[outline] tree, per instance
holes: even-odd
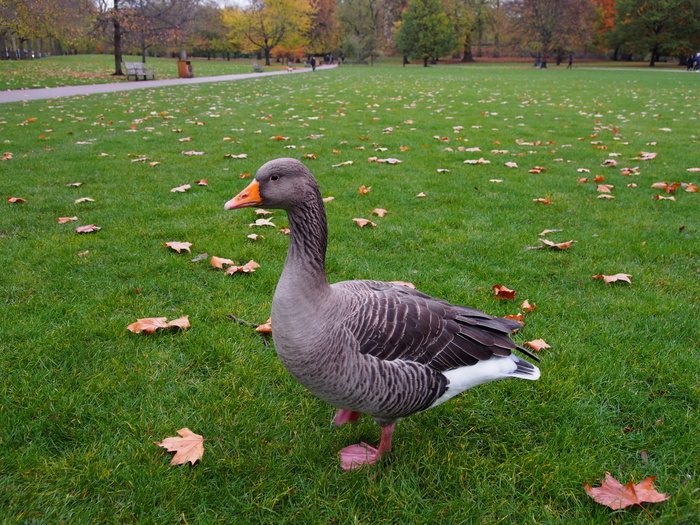
[[[571,52],[575,49],[586,47],[591,38],[596,13],[595,6],[591,0],[516,0],[511,6],[510,14],[511,26],[511,39],[515,47],[528,48],[542,55],[542,68],[547,68],[547,57],[555,51],[560,58],[564,52]]]
[[[304,44],[303,36],[307,33],[310,23],[311,9],[307,0],[251,0],[247,6],[227,8],[224,12],[224,24],[232,29],[234,41],[238,36],[252,50],[261,52],[265,58],[265,64],[269,66],[271,51],[278,46],[298,47]]]
[[[422,59],[426,68],[429,60],[433,60],[451,52],[456,47],[456,42],[454,30],[438,0],[411,0],[405,13],[397,35],[397,47],[400,52],[411,59]]]
[[[335,51],[340,44],[340,31],[338,19],[336,15],[336,5],[335,0],[310,0],[311,16],[309,29],[307,37],[309,44],[309,52],[317,54],[323,54]]]
[[[691,0],[618,0],[617,7],[616,28],[611,34],[611,43],[615,46],[623,46],[635,53],[650,54],[649,66],[653,67],[661,56],[682,56],[693,52],[695,46],[699,44],[700,27],[699,2]]]
[[[379,53],[382,38],[383,4],[380,0],[340,0],[338,7],[338,17],[346,32],[346,38],[344,44],[345,52],[354,55],[359,62],[369,56],[372,63]]]

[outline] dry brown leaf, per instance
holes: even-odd
[[[384,217],[388,212],[387,210],[380,208],[376,208],[371,212],[371,216],[373,214],[375,214],[380,217]]]
[[[209,183],[207,179],[201,179],[197,181],[194,183],[200,186],[208,186]]]
[[[174,241],[172,242],[167,242],[163,244],[163,245],[172,249],[180,253],[183,249],[190,253],[191,253],[190,247],[194,244],[187,242],[180,242]]]
[[[241,266],[231,266],[225,270],[227,274],[232,275],[237,272],[246,273],[250,273],[255,271],[255,269],[261,267],[258,263],[251,259],[249,262]]]
[[[7,200],[10,203],[22,204],[27,202],[25,199],[16,197],[8,197]]]
[[[358,226],[362,228],[363,227],[367,225],[374,227],[377,225],[375,223],[369,220],[362,218],[353,218],[352,220],[356,222]]]
[[[551,348],[551,346],[546,343],[543,339],[537,339],[523,343],[523,346],[526,346],[539,353],[541,350]]]
[[[636,485],[631,481],[627,485],[623,485],[618,481],[608,472],[605,472],[605,479],[600,487],[593,488],[587,483],[584,484],[584,488],[587,494],[598,503],[609,507],[614,510],[620,510],[632,505],[640,505],[644,502],[656,503],[667,500],[671,497],[658,492],[654,487],[653,482],[656,478],[655,476],[648,477]]]
[[[631,284],[631,274],[617,273],[619,274],[609,275],[611,276],[599,274],[591,277],[595,279],[599,279],[603,278],[605,283],[610,283],[619,281],[623,281],[627,282]]]
[[[402,281],[389,281],[390,284],[394,284],[406,287],[412,289],[416,289],[415,285],[413,283]]]
[[[232,265],[236,264],[232,260],[218,257],[216,256],[212,256],[210,261],[211,265],[217,268],[222,269],[224,264],[228,265]]]
[[[79,220],[78,219],[77,215],[73,217],[59,217],[57,220],[58,223],[61,224]]]
[[[93,224],[89,224],[91,225],[86,225],[75,228],[76,233],[90,233],[95,232],[101,230],[101,227],[97,226]]]
[[[506,287],[501,285],[496,284],[492,286],[496,298],[501,299],[506,299],[510,300],[514,299],[515,295],[517,292]]]
[[[189,462],[193,465],[197,461],[201,459],[204,452],[203,440],[203,436],[196,434],[186,427],[176,432],[182,437],[169,437],[160,442],[154,443],[170,452],[176,452],[170,463],[172,465],[180,465]]]
[[[149,334],[153,333],[158,329],[176,328],[185,329],[190,327],[188,316],[184,316],[168,323],[166,317],[152,318],[141,318],[127,326],[127,330],[136,333],[144,332]]]
[[[551,248],[556,248],[561,250],[570,248],[573,243],[578,241],[572,240],[566,242],[558,243],[556,243],[542,238],[538,239],[545,245]]]
[[[360,193],[364,195],[371,191],[372,187],[365,187],[363,184],[358,190]]]
[[[532,311],[537,308],[537,304],[530,304],[528,300],[525,300],[521,305],[521,309],[525,311],[525,313],[528,313]]]
[[[532,199],[534,203],[535,202],[540,203],[546,205],[548,205],[553,204],[551,200],[546,198],[535,198],[537,199]]]
[[[83,197],[75,200],[74,203],[91,202],[95,202],[95,200],[91,198],[87,197]]]
[[[170,192],[185,192],[191,188],[191,186],[190,184],[187,184],[177,187],[171,189]]]

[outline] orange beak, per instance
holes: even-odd
[[[262,199],[259,193],[259,183],[255,180],[235,197],[227,202],[224,206],[225,210],[229,210],[247,207],[262,205]]]

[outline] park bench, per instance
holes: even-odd
[[[149,76],[155,81],[155,74],[153,68],[146,68],[142,62],[124,62],[125,73],[128,80],[132,75],[136,81],[142,79],[147,80]]]
[[[262,66],[257,62],[253,62],[253,64],[252,64],[254,72],[264,72],[264,67]]]

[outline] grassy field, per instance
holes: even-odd
[[[49,57],[27,61],[0,61],[0,90],[55,87],[60,86],[120,82],[134,82],[123,77],[114,77],[114,57],[110,55],[74,55]],[[190,58],[194,73],[196,77],[224,75],[253,72],[252,66],[253,60],[209,60],[198,58]],[[178,59],[148,57],[146,66],[154,69],[156,79],[178,78]],[[142,61],[140,56],[123,56],[124,61]],[[272,70],[284,67],[273,63],[268,69]]]
[[[346,67],[309,74],[15,104],[0,105],[4,160],[0,162],[0,248],[3,262],[0,280],[0,523],[176,523],[365,524],[448,523],[695,524],[700,513],[700,358],[698,325],[700,297],[700,195],[680,185],[672,196],[652,183],[700,183],[698,149],[697,77],[674,72],[499,68]],[[336,429],[329,426],[333,411],[293,381],[258,334],[227,316],[264,323],[289,239],[272,227],[248,227],[256,218],[253,210],[225,212],[222,205],[248,183],[242,179],[272,157],[304,157],[330,201],[329,281],[368,278],[411,281],[422,291],[496,315],[517,314],[524,299],[536,304],[516,338],[520,343],[542,337],[552,348],[542,351],[542,377],[538,382],[511,381],[488,385],[398,424],[392,456],[377,466],[347,473],[338,469],[337,450],[360,440],[376,444],[380,431],[370,419]],[[652,476],[669,501],[614,512],[591,501],[581,486],[602,479],[607,470],[623,483]],[[211,439],[199,464],[172,467],[170,454],[153,444],[184,427]],[[193,327],[185,331],[136,335],[125,328],[139,317],[189,317]],[[209,255],[262,265],[255,273],[229,276],[209,266]],[[577,241],[568,249],[533,249],[544,229],[562,230],[545,235],[552,242]],[[352,218],[369,216],[375,206],[389,210],[373,227],[358,228]],[[490,288],[499,283],[517,291],[516,301],[497,300]],[[163,247],[169,241],[194,242],[191,255]],[[631,283],[606,283],[593,275],[631,274]],[[75,227],[92,223],[103,229],[79,235]],[[284,212],[267,217],[279,227],[288,225]],[[612,199],[600,198],[599,184],[610,184]],[[367,162],[374,157],[401,159],[401,164]],[[169,191],[186,183],[193,187],[183,194]],[[79,220],[58,225],[57,217],[75,217]],[[640,152],[657,153],[655,158],[640,160]],[[464,164],[482,158],[490,163]]]

